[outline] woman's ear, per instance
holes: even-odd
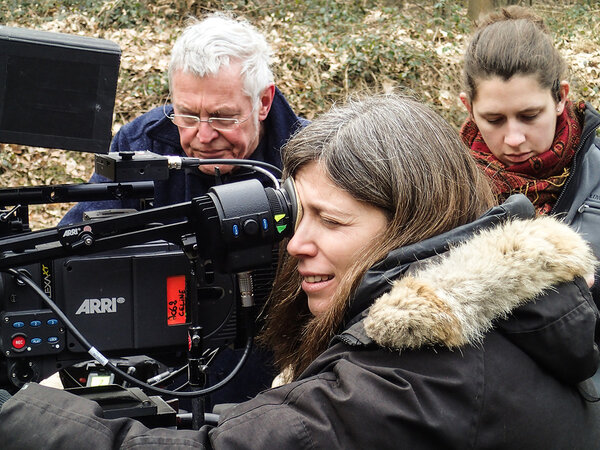
[[[471,119],[473,119],[471,104],[465,92],[461,92],[459,96],[461,101],[467,110]]]
[[[560,100],[557,104],[557,107],[556,112],[557,116],[562,114],[563,111],[567,100],[568,100],[568,95],[570,87],[568,81],[561,81],[559,90]]]

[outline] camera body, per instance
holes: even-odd
[[[181,364],[185,361],[187,348],[187,331],[191,321],[191,310],[186,285],[191,279],[190,262],[179,247],[165,241],[158,241],[87,256],[73,256],[32,264],[22,267],[98,350],[112,357],[136,355],[146,355],[169,364]],[[20,283],[7,273],[0,273],[0,386],[8,390],[13,390],[30,381],[39,381],[62,369],[82,361],[89,360],[90,356],[60,320],[29,287]],[[203,327],[205,347],[215,348],[225,345],[241,346],[239,294],[235,275],[215,272],[210,261],[203,261],[198,288],[199,325]],[[253,271],[254,287],[257,309],[263,306],[270,289],[275,265]]]
[[[66,327],[64,321],[87,335],[95,349],[111,355],[167,355],[181,359],[187,352],[187,332],[190,327],[202,327],[204,343],[214,347],[239,343],[240,334],[245,332],[238,318],[240,307],[237,274],[253,271],[255,278],[253,293],[263,303],[269,292],[274,271],[275,244],[293,231],[296,216],[295,193],[291,179],[278,189],[264,188],[257,179],[216,186],[208,193],[189,202],[44,230],[17,234],[0,239],[0,270],[15,269],[26,273],[66,316],[63,320],[45,305],[46,301],[12,272],[0,276],[0,371],[6,365],[6,381],[17,387],[28,381],[37,381],[75,362],[89,359],[89,348],[82,348],[76,333]],[[176,219],[173,223],[163,224],[158,218]]]

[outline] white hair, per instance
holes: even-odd
[[[254,102],[258,100],[263,90],[273,82],[274,78],[270,65],[271,50],[264,36],[253,26],[245,20],[230,18],[222,14],[213,14],[200,21],[196,20],[185,28],[182,34],[177,40],[172,50],[169,68],[169,84],[171,88],[174,74],[179,71],[190,73],[198,77],[203,77],[207,75],[217,75],[222,68],[236,62],[240,63],[244,84],[244,93],[249,96]]]

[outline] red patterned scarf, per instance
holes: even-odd
[[[500,203],[511,195],[517,193],[523,193],[531,200],[539,214],[546,214],[550,212],[570,172],[571,164],[581,137],[585,102],[580,102],[575,106],[568,100],[563,112],[557,119],[557,125],[554,140],[549,150],[533,157],[522,163],[507,167],[492,154],[483,139],[476,124],[468,118],[461,128],[460,134],[464,142],[468,145],[475,160],[493,182],[495,194]]]

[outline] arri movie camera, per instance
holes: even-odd
[[[266,187],[256,179],[214,186],[207,194],[179,204],[116,215],[99,215],[81,223],[30,232],[27,206],[34,204],[122,198],[152,198],[154,180],[167,178],[171,171],[203,163],[193,158],[173,158],[147,153],[108,154],[121,50],[113,41],[0,26],[0,142],[96,153],[96,171],[112,179],[112,183],[3,188],[0,195],[0,387],[13,392],[28,381],[39,381],[53,374],[91,360],[79,382],[86,388],[116,380],[133,387],[141,379],[118,368],[119,357],[145,355],[168,367],[186,366],[199,393],[179,392],[175,395],[194,399],[211,390],[203,388],[204,349],[230,345],[249,348],[252,336],[251,318],[245,327],[242,320],[254,297],[263,302],[271,286],[276,243],[293,232],[297,215],[296,197],[291,179],[280,186],[278,169],[252,160],[230,162],[250,166],[273,183]],[[107,388],[99,394],[80,393],[112,405],[125,394],[118,414],[139,416],[148,403],[144,393],[115,392]],[[139,386],[162,395],[171,393],[144,381]]]

